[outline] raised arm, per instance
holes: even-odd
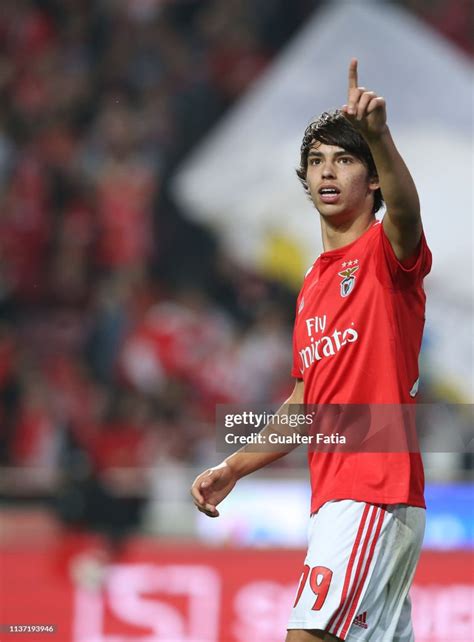
[[[352,59],[349,68],[348,103],[342,107],[342,111],[354,127],[363,135],[369,146],[374,159],[382,192],[386,205],[386,213],[383,220],[384,230],[398,259],[402,261],[412,256],[420,240],[422,231],[419,200],[415,184],[406,165],[396,147],[387,124],[386,107],[385,99],[374,92],[358,85],[357,59]]]
[[[225,459],[222,463],[201,473],[195,480],[191,488],[191,493],[194,503],[199,510],[210,517],[218,517],[219,513],[216,507],[231,491],[239,479],[281,458],[297,446],[287,447],[280,452],[272,451],[262,445],[259,452],[258,446],[253,445],[249,453],[249,447],[245,446]],[[298,379],[292,393],[278,411],[280,414],[288,412],[288,406],[292,404],[303,404],[304,398],[304,382]],[[268,435],[272,432],[276,432],[273,424],[269,424],[262,429],[261,434]]]

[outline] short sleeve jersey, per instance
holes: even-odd
[[[307,273],[297,301],[293,343],[293,359],[292,376],[304,380],[305,404],[413,404],[418,382],[418,359],[424,326],[425,298],[423,279],[431,268],[431,254],[423,234],[415,257],[408,268],[403,266],[396,257],[380,221],[376,222],[352,244],[321,254]],[[308,453],[312,490],[311,511],[315,513],[326,501],[342,499],[388,504],[402,503],[425,508],[423,463],[419,453],[319,452],[315,450]]]

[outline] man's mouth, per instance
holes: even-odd
[[[318,192],[322,201],[329,204],[336,203],[339,199],[340,195],[340,191],[337,187],[333,186],[326,186],[320,188]]]

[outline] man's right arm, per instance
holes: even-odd
[[[296,447],[289,447],[277,452],[264,447],[260,449],[255,445],[243,447],[225,459],[221,464],[205,471],[196,478],[191,488],[191,494],[197,508],[210,517],[218,517],[219,513],[216,507],[231,491],[239,479],[281,458]],[[284,414],[292,411],[288,408],[293,404],[304,404],[304,384],[302,380],[297,380],[292,393],[276,414]],[[260,434],[267,436],[272,433],[278,432],[273,424],[269,423],[262,430]]]

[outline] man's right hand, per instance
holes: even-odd
[[[223,462],[217,466],[209,469],[200,474],[195,480],[191,488],[191,493],[194,503],[199,510],[210,517],[219,517],[219,512],[216,507],[231,491],[237,482],[237,477],[229,464]]]
[[[216,507],[231,491],[239,479],[263,467],[285,455],[296,446],[286,448],[280,452],[268,450],[264,445],[258,453],[253,445],[249,452],[244,445],[240,450],[234,453],[220,464],[201,473],[195,480],[191,488],[191,493],[194,503],[199,510],[210,517],[218,517],[219,513]],[[292,404],[304,404],[304,381],[297,379],[292,394],[277,412],[281,414],[287,414]],[[261,432],[273,432],[273,425],[271,421]]]

